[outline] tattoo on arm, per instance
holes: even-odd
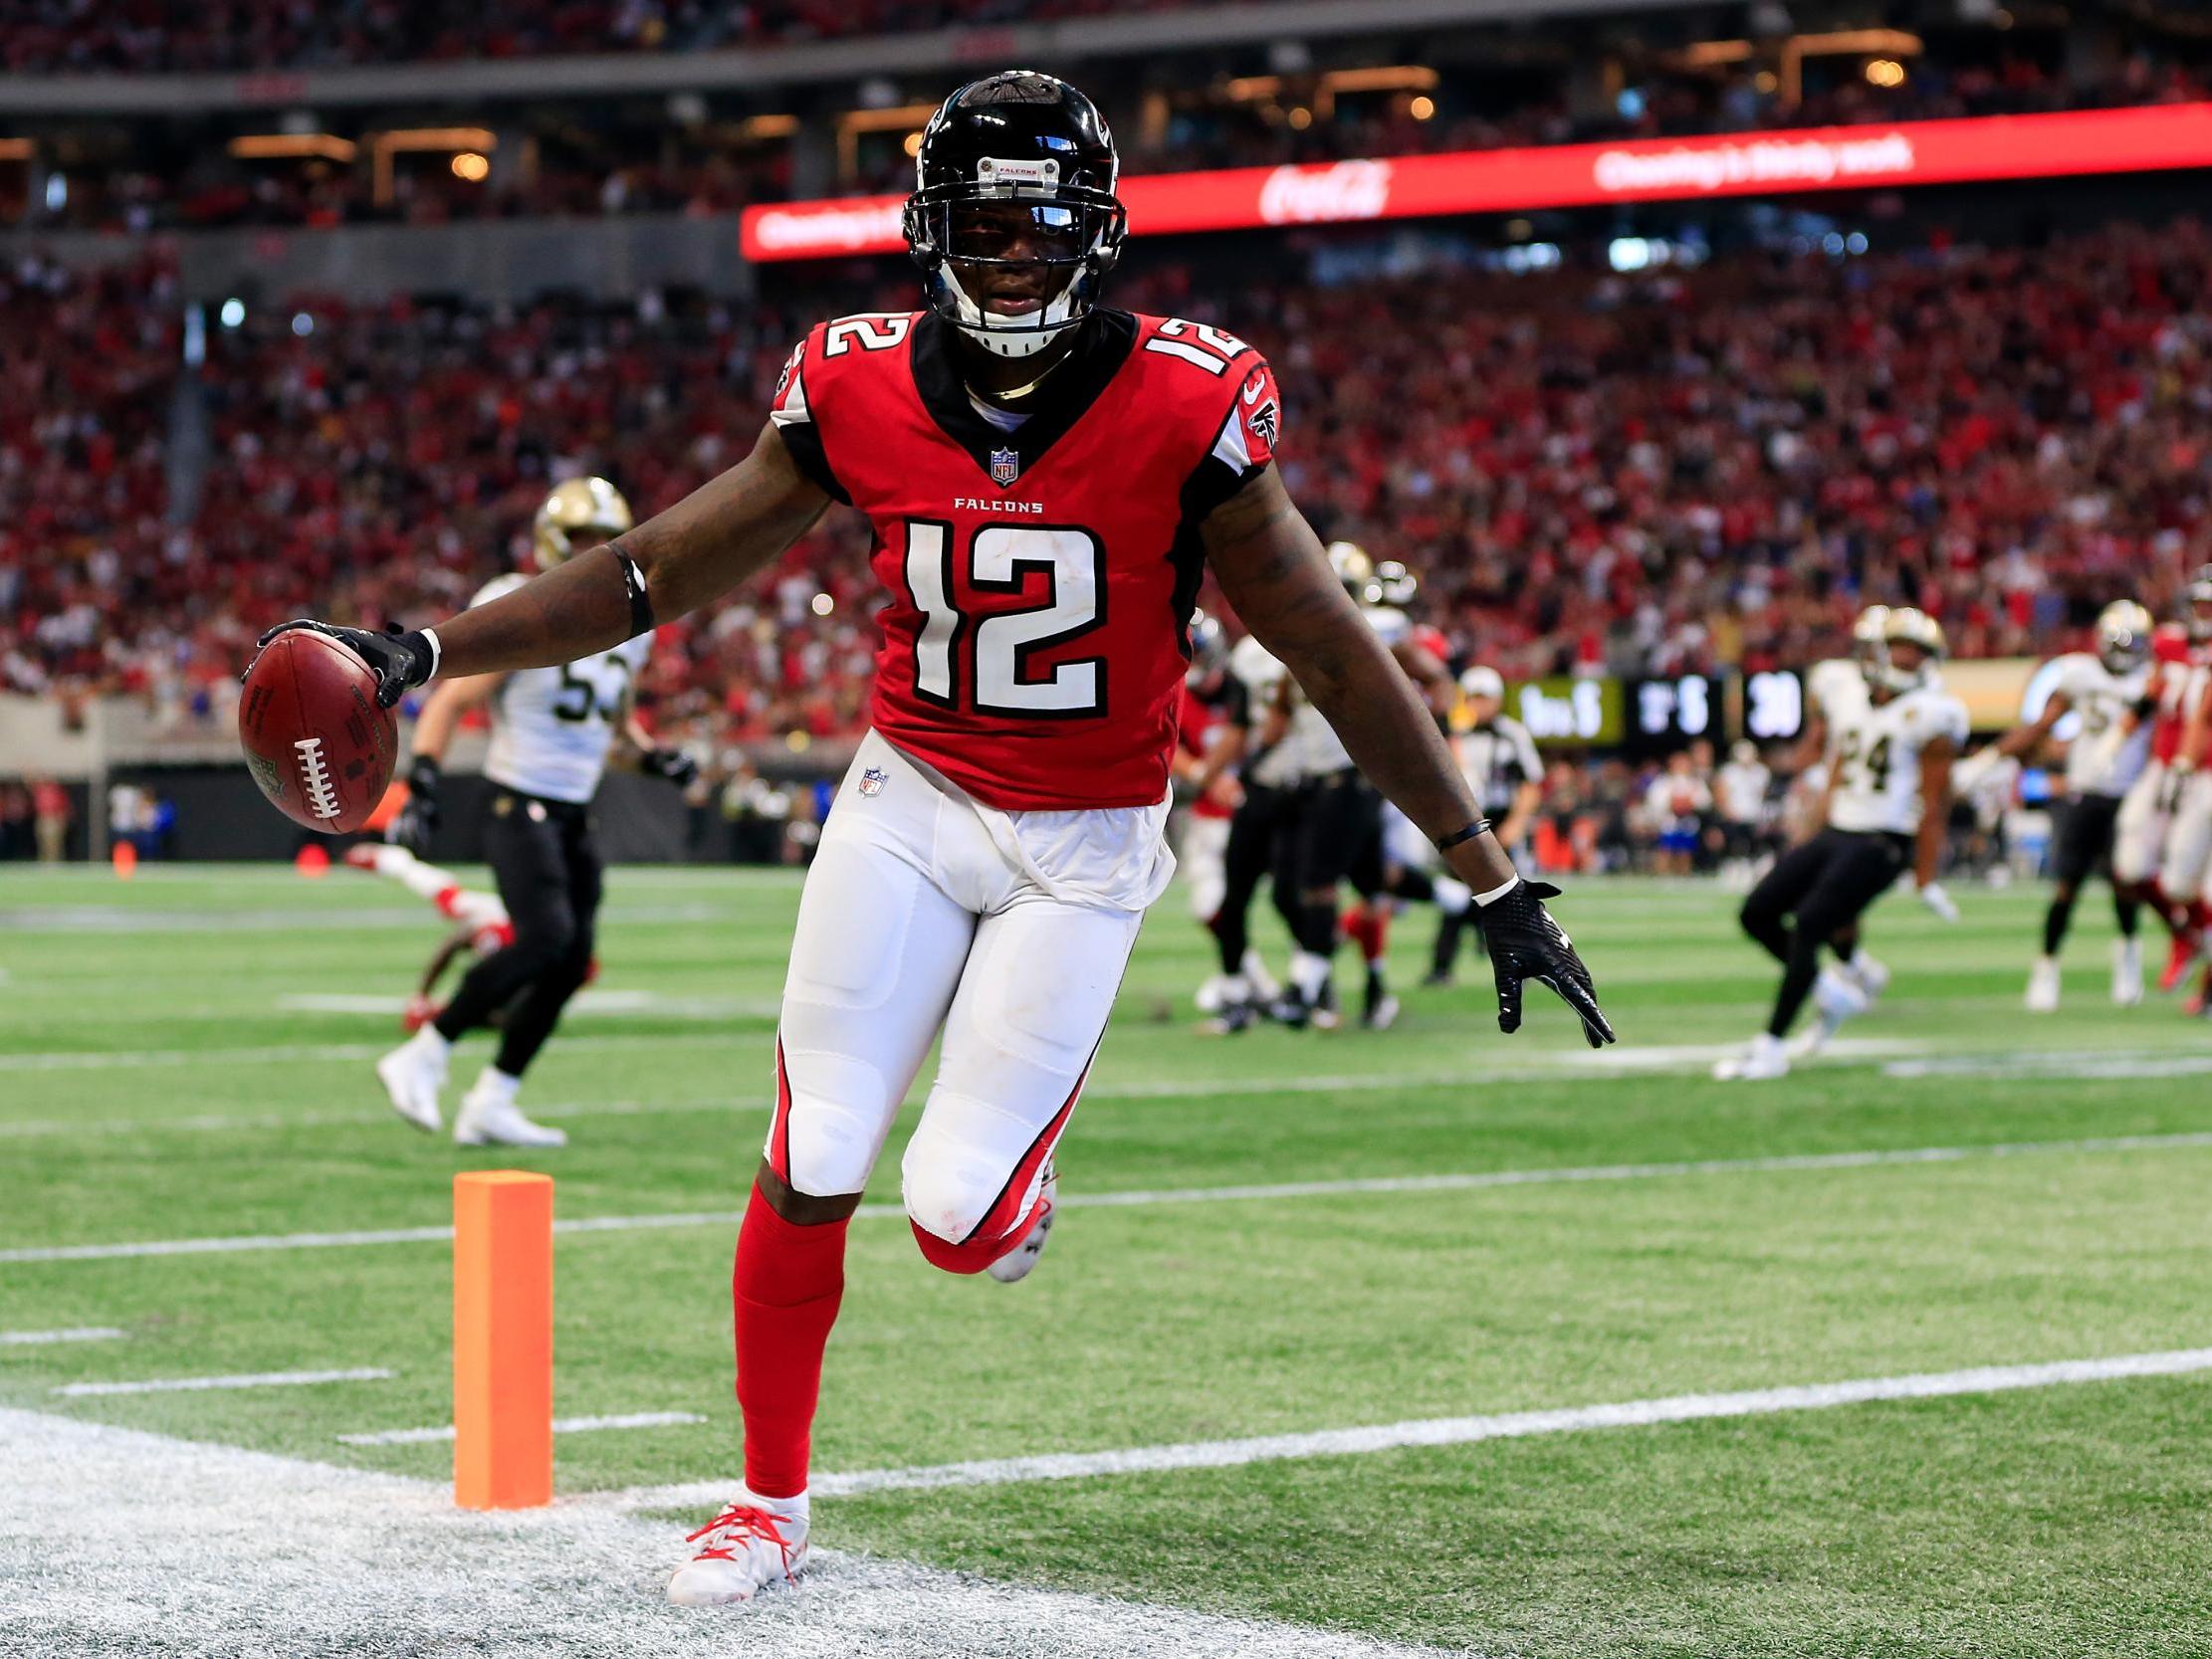
[[[1287,668],[1306,696],[1332,725],[1366,777],[1435,841],[1449,835],[1482,816],[1426,704],[1387,646],[1362,617],[1328,562],[1318,538],[1291,501],[1271,466],[1209,516],[1202,528],[1210,560],[1225,595],[1243,623]],[[1482,892],[1510,880],[1513,868],[1493,836],[1486,834],[1449,849],[1445,857],[1455,873]]]

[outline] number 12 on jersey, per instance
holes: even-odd
[[[986,523],[960,544],[952,525],[938,520],[907,519],[904,567],[907,590],[924,621],[913,644],[917,695],[938,706],[1017,719],[1073,719],[1095,717],[1105,713],[1105,664],[1102,656],[1061,663],[1041,675],[1030,671],[1035,655],[1078,638],[1100,625],[1105,575],[1103,547],[1095,533],[1080,527]],[[955,602],[961,565],[965,566],[966,588],[983,593],[1022,594],[1039,571],[1045,577],[1043,602],[1025,608],[973,615]]]

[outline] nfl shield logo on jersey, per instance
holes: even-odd
[[[858,792],[864,797],[873,797],[881,793],[888,779],[888,773],[881,767],[869,767],[864,770],[858,785]]]
[[[990,456],[990,473],[995,483],[1002,487],[1014,483],[1019,473],[1019,459],[1017,453],[1010,449],[994,449]]]

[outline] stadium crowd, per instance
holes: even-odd
[[[1013,22],[1176,7],[1194,0],[481,0],[462,13],[428,0],[212,0],[184,15],[162,0],[10,0],[0,44],[0,72],[41,74],[254,72],[394,63],[656,51],[686,52],[912,32],[953,26],[995,27]]]
[[[1288,282],[1215,295],[1177,265],[1120,284],[1119,303],[1241,326],[1271,355],[1286,391],[1284,476],[1319,527],[1424,573],[1422,604],[1458,657],[1507,674],[1667,674],[1800,665],[1837,651],[1861,602],[1910,600],[1942,618],[1960,655],[2042,654],[2077,645],[2101,602],[2125,592],[2161,607],[2184,569],[2206,560],[2212,391],[2212,231],[2190,223],[2101,230],[2029,251],[1938,246],[1860,258],[1730,256],[1693,271],[1547,273],[1541,281],[1460,269],[1335,288]],[[198,383],[209,450],[189,515],[172,522],[169,494],[190,458],[168,453],[179,312],[172,273],[151,260],[92,277],[30,263],[0,276],[0,686],[30,692],[133,692],[176,719],[219,718],[256,632],[294,613],[405,617],[455,605],[521,552],[529,514],[551,479],[584,469],[614,477],[643,514],[661,509],[743,453],[796,330],[824,311],[904,305],[903,277],[831,300],[597,311],[553,300],[511,312],[411,305],[257,309],[240,329],[212,329]],[[669,627],[647,691],[662,717],[740,739],[848,731],[861,720],[872,639],[867,532],[855,515],[830,514],[776,570],[713,614]]]

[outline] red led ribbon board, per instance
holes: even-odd
[[[2212,102],[2126,108],[1410,156],[1307,165],[1124,176],[1120,189],[1134,234],[1152,235],[1581,206],[1614,201],[1646,201],[2024,179],[2212,166]],[[753,206],[742,215],[742,250],[756,262],[902,252],[899,195]]]

